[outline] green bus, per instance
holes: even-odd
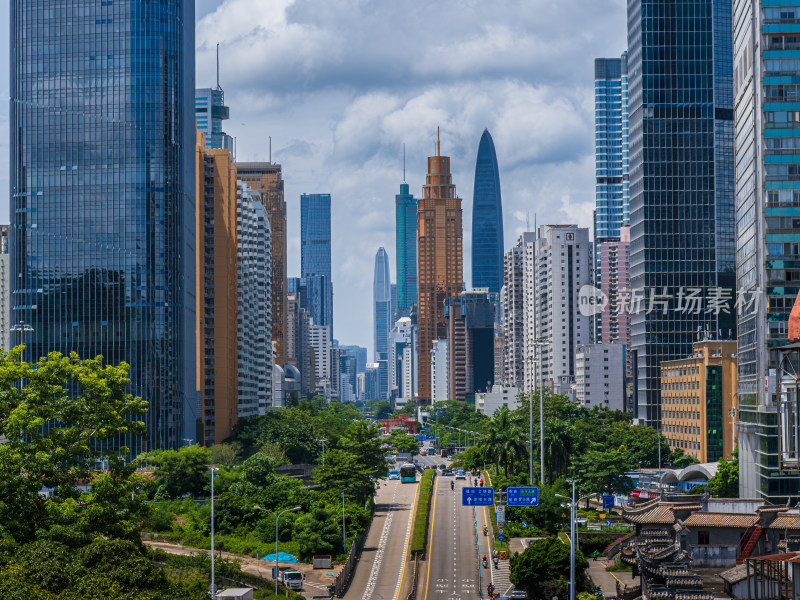
[[[415,483],[416,481],[417,471],[414,465],[409,463],[406,463],[400,466],[400,477],[401,483]]]

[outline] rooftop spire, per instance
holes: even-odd
[[[440,156],[440,131],[438,125],[437,128],[437,156]]]
[[[220,88],[219,75],[219,43],[217,43],[216,48],[216,78],[217,90],[222,89]]]

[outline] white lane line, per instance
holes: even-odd
[[[374,592],[381,566],[394,514],[391,510],[386,518],[378,543],[378,548],[376,552],[362,599],[363,600],[369,600]],[[395,498],[397,489],[395,489],[392,500],[393,504]]]
[[[401,557],[401,566],[402,568],[402,561],[408,560],[405,554],[408,545],[409,537],[411,532],[410,521],[407,527],[406,526],[407,531],[404,543],[402,547],[403,551]],[[402,585],[403,569],[399,568],[398,571],[398,578],[396,587],[394,593],[394,598],[397,598],[401,585]],[[412,511],[409,507],[409,520],[413,518]],[[413,501],[410,506],[413,507]]]

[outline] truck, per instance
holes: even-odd
[[[293,590],[301,590],[303,585],[304,575],[300,572],[289,567],[272,567],[272,578],[278,580],[285,588]]]

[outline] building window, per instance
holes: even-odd
[[[706,531],[699,531],[698,534],[698,545],[709,545],[710,543],[710,532]]]

